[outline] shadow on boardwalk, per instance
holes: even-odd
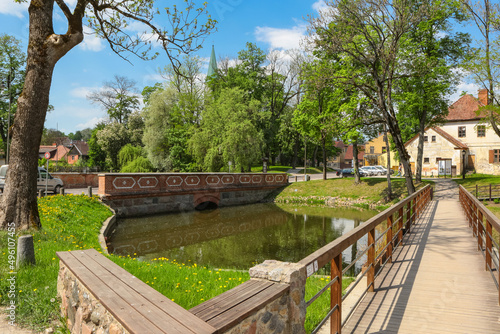
[[[395,252],[392,265],[387,265],[376,280],[375,292],[368,294],[344,327],[343,333],[500,333],[500,308],[498,304],[498,292],[490,274],[484,270],[483,259],[472,236],[458,202],[458,188],[452,180],[438,180],[436,184],[435,199],[430,204],[410,232],[405,237],[404,246]]]

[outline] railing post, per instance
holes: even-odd
[[[492,200],[492,186],[493,185],[489,184],[489,197],[490,203]]]
[[[337,256],[331,260],[331,280],[338,276],[338,280],[331,286],[331,310],[338,305],[338,308],[332,313],[330,321],[330,333],[341,333],[341,324],[342,320],[341,315],[342,293],[342,252]]]
[[[475,203],[472,203],[472,220],[473,236],[477,236],[477,209]]]
[[[407,203],[406,210],[406,233],[409,233],[410,231],[412,215],[411,213],[412,209],[412,201],[410,201]]]
[[[387,259],[388,263],[392,263],[393,243],[393,229],[392,231],[393,225],[393,214],[391,214],[387,219],[388,230],[386,236],[386,241],[388,245],[386,252]]]
[[[416,207],[417,201],[416,203],[416,198],[413,198],[412,203],[412,211],[411,216],[412,214],[412,219],[411,223],[412,225],[415,224],[417,218],[416,213]]]
[[[483,229],[483,215],[481,211],[479,210],[475,211],[477,212],[478,219],[477,220],[477,228],[478,246],[478,250],[482,251],[483,243],[482,239]]]
[[[478,198],[478,186],[476,183],[476,198]]]
[[[370,266],[367,273],[367,281],[368,291],[373,292],[374,290],[375,265],[375,229],[373,229],[368,232],[368,246],[369,248],[367,254],[367,266]]]
[[[398,231],[399,229],[398,238],[398,245],[399,243],[402,247],[403,246],[402,242],[403,238],[403,231],[402,231],[404,220],[404,210],[402,206],[399,210],[399,218]]]
[[[486,260],[485,266],[486,270],[490,270],[488,269],[491,268],[492,262],[491,251],[492,253],[492,240],[490,236],[492,236],[492,224],[486,218],[486,232],[485,236],[486,240],[486,257],[485,262]]]

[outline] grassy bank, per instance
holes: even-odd
[[[393,195],[391,201],[386,202],[387,192],[387,180],[384,178],[362,178],[361,183],[356,185],[353,178],[336,178],[325,180],[314,180],[306,182],[298,182],[290,184],[279,192],[275,197],[275,201],[279,203],[325,204],[332,198],[338,198],[348,202],[353,202],[353,206],[359,206],[363,207],[368,204],[377,204],[373,208],[381,210],[407,196],[405,180],[402,178],[397,178],[391,179],[391,183]],[[425,180],[421,183],[415,185],[419,189],[427,184],[432,184],[432,181]]]
[[[99,250],[98,235],[103,221],[111,215],[110,211],[95,198],[89,198],[82,195],[77,196],[69,195],[47,197],[39,200],[39,207],[43,230],[33,232],[37,266],[20,268],[16,276],[16,324],[39,331],[49,327],[56,328],[56,333],[67,333],[67,329],[60,325],[66,321],[59,316],[59,301],[57,297],[57,281],[59,262],[55,252],[94,248]],[[188,309],[238,285],[250,278],[247,272],[220,270],[216,268],[201,267],[194,263],[178,263],[175,259],[157,258],[150,261],[143,261],[139,258],[110,256],[110,259],[140,279],[183,307]],[[10,275],[8,269],[8,233],[0,230],[0,300],[0,304],[6,306],[10,303],[9,291],[10,283],[6,280]],[[309,333],[325,314],[329,304],[328,293],[326,293],[308,309],[307,329]],[[313,277],[308,279],[306,290],[309,298],[325,284],[325,278]],[[346,278],[343,285],[348,285],[352,279]]]

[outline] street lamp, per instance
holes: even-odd
[[[465,179],[465,160],[466,150],[462,150],[462,179]]]

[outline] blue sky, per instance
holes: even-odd
[[[104,41],[90,35],[86,35],[84,41],[59,61],[54,72],[50,100],[55,109],[46,116],[45,128],[56,128],[67,133],[93,126],[100,120],[106,118],[106,113],[97,106],[90,103],[85,97],[90,91],[99,89],[105,81],[110,81],[116,74],[128,77],[136,81],[139,90],[162,80],[157,73],[157,68],[162,68],[169,63],[165,56],[161,56],[153,61],[146,62],[130,56],[131,64],[125,61],[111,51]],[[245,48],[246,42],[253,42],[266,51],[270,49],[287,49],[298,48],[300,40],[306,33],[307,23],[304,18],[309,14],[315,14],[324,4],[323,0],[208,0],[208,9],[213,18],[218,21],[218,31],[208,36],[203,45],[203,49],[196,54],[208,61],[213,43],[218,56],[236,58],[237,52]],[[28,22],[27,3],[18,4],[11,0],[0,0],[0,33],[12,35],[22,41],[24,49],[27,45],[28,33]],[[477,86],[463,82],[458,88],[456,98],[460,92],[465,90],[477,96]],[[56,33],[65,33],[64,20],[56,14]],[[161,6],[171,4],[173,1],[157,1]],[[70,6],[75,4],[77,0],[65,0]],[[204,1],[196,1],[200,4]]]

